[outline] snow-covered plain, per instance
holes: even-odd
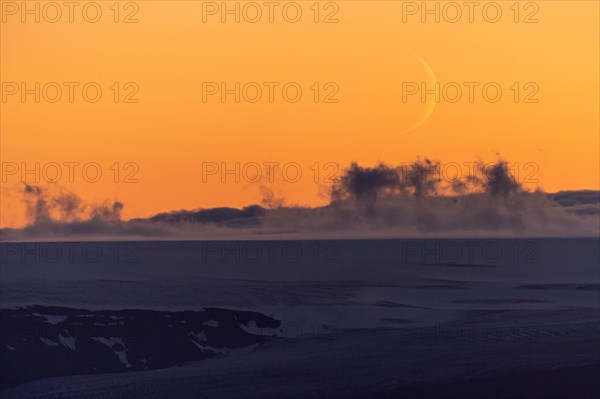
[[[66,376],[41,379],[1,390],[2,398],[50,398],[283,397],[424,397],[492,397],[561,397],[584,398],[600,396],[600,385],[590,376],[600,368],[600,246],[598,238],[476,239],[295,241],[36,243],[3,243],[0,273],[0,303],[2,310],[21,309],[36,305],[114,312],[130,309],[167,312],[201,311],[208,308],[255,312],[282,322],[277,328],[262,328],[251,322],[238,325],[246,333],[270,338],[241,350],[213,349],[221,355],[153,370]],[[128,370],[127,343],[116,336],[94,339],[103,347],[113,348],[116,361]],[[204,346],[205,332],[196,331],[187,338],[194,347]],[[46,314],[47,323],[62,323],[67,315]],[[219,328],[216,318],[202,321],[205,328]],[[77,350],[71,338],[61,334],[62,340]]]

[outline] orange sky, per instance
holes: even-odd
[[[72,184],[64,175],[60,185],[89,201],[122,200],[125,218],[145,216],[172,209],[223,206],[240,206],[261,201],[259,184],[230,177],[224,184],[214,175],[202,180],[202,162],[233,163],[298,162],[304,174],[298,183],[286,181],[277,170],[271,187],[290,204],[323,204],[311,165],[318,163],[321,183],[329,171],[327,162],[373,164],[380,161],[397,164],[425,156],[447,162],[494,161],[498,155],[518,165],[536,163],[538,184],[547,191],[599,187],[599,3],[595,1],[552,1],[520,2],[518,17],[512,1],[499,1],[502,15],[498,23],[487,22],[496,12],[484,2],[474,9],[473,22],[469,22],[468,8],[462,7],[462,18],[454,24],[448,21],[456,12],[440,1],[440,23],[431,14],[423,24],[420,13],[402,16],[412,2],[374,1],[298,2],[302,15],[297,23],[286,21],[295,18],[295,5],[278,1],[270,23],[267,6],[258,1],[263,17],[254,24],[243,19],[254,17],[255,9],[247,8],[238,24],[230,14],[224,24],[220,14],[203,16],[203,7],[221,6],[221,2],[179,1],[120,2],[119,23],[114,23],[114,1],[98,1],[103,14],[97,24],[85,21],[82,1],[74,11],[72,24],[65,6],[58,23],[49,22],[57,13],[40,1],[40,23],[34,21],[35,15],[22,15],[21,2],[2,1],[0,76],[2,82],[1,155],[5,173],[2,186],[1,226],[18,226],[24,222],[19,175],[7,175],[7,165],[96,162],[104,174],[97,184],[86,181],[77,167]],[[256,81],[264,90],[256,104],[228,95],[224,103],[218,94],[203,99],[203,82],[225,82],[228,88]],[[443,98],[435,105],[433,96],[411,96],[402,102],[403,82],[424,82],[433,88],[434,79],[453,97],[452,85],[463,87],[463,97],[454,104]],[[102,88],[102,97],[95,104],[84,100],[81,87],[95,81]],[[293,81],[302,89],[302,98],[294,103],[284,100],[281,87]],[[481,87],[492,81],[503,90],[497,103],[484,100]],[[40,82],[40,103],[30,94],[21,101],[21,83],[31,90]],[[124,183],[127,162],[137,164],[136,183]],[[41,88],[51,81],[62,87],[62,96],[54,104],[55,87]],[[478,82],[471,103],[464,82]],[[116,184],[110,166],[118,162],[122,171]],[[136,103],[124,103],[124,96],[137,88]],[[76,82],[73,103],[64,82]],[[264,82],[275,82],[273,103]],[[526,95],[537,89],[533,103],[525,103]],[[122,23],[132,11],[138,23]],[[114,82],[118,82],[119,99],[114,103]],[[85,16],[91,20],[96,12],[90,5]],[[323,23],[331,12],[338,23]],[[254,88],[247,86],[247,98],[255,96]],[[332,103],[323,100],[336,89]],[[524,23],[526,17],[538,19],[538,23]],[[520,89],[516,104],[514,82]],[[316,86],[320,95],[315,103]]]

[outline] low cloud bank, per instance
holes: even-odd
[[[120,215],[124,205],[117,201],[98,204],[87,204],[74,194],[62,190],[54,191],[26,184],[23,191],[29,224],[23,229],[4,229],[0,232],[3,241],[112,239],[252,239],[323,238],[431,237],[562,236],[600,236],[600,191],[563,191],[555,194],[525,190],[511,173],[507,163],[501,160],[491,167],[481,167],[480,173],[451,181],[443,181],[436,176],[434,161],[419,160],[407,167],[397,167],[381,164],[374,167],[364,167],[355,163],[346,169],[331,188],[330,202],[327,206],[312,208],[284,206],[284,201],[275,197],[270,189],[261,186],[262,205],[252,205],[241,209],[223,208],[184,210],[161,213],[149,218],[123,221]]]

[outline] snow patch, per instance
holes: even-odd
[[[111,337],[107,338],[101,337],[92,337],[92,339],[105,345],[111,349],[113,349],[114,353],[118,356],[120,362],[128,368],[133,366],[128,362],[127,352],[126,346],[122,338],[116,337]],[[122,346],[125,349],[118,351],[114,350],[113,347],[118,344]]]
[[[59,346],[60,345],[56,342],[44,337],[40,337],[40,340],[48,346],[51,347],[55,346]]]
[[[39,317],[43,317],[44,318],[51,324],[55,325],[64,321],[68,318],[68,316],[60,315],[43,315],[39,313],[31,313],[31,316]]]
[[[75,341],[76,341],[74,337],[70,336],[71,335],[64,336],[61,334],[59,334],[59,338],[60,344],[74,351],[76,350]]]
[[[53,315],[44,315],[44,316],[49,323],[55,325],[64,322],[68,317],[69,316]]]
[[[206,334],[205,334],[203,330],[199,332],[201,333],[194,333],[192,332],[188,333],[188,335],[194,337],[197,341],[202,342],[206,342],[207,340]],[[194,339],[191,340],[194,341]]]
[[[226,348],[221,349],[206,345],[202,345],[192,340],[192,343],[204,352],[206,351],[210,351],[216,353],[227,355],[229,355],[230,351]]]

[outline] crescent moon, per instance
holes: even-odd
[[[426,103],[426,107],[423,112],[422,117],[411,126],[409,128],[405,129],[403,133],[407,133],[416,129],[423,125],[429,118],[432,114],[436,106],[436,101],[435,100]],[[420,63],[423,67],[427,73],[429,79],[429,83],[435,86],[437,79],[433,71],[429,65],[422,58],[415,54],[412,54]]]

